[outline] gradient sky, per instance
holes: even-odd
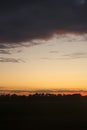
[[[71,38],[57,38],[55,35],[52,39],[45,41],[34,41],[37,42],[44,43],[42,44],[30,47],[22,47],[14,50],[10,49],[10,53],[11,53],[12,50],[12,54],[1,54],[2,55],[1,57],[7,58],[9,55],[9,59],[13,59],[14,56],[16,60],[19,60],[17,62],[13,61],[3,62],[0,63],[0,86],[5,87],[8,89],[10,88],[17,89],[52,89],[59,89],[64,88],[71,89],[75,88],[74,89],[80,88],[78,89],[86,89],[87,83],[87,45],[86,41],[78,40],[77,37],[79,36],[73,36],[76,39],[71,41],[68,39],[72,39],[72,36],[69,36]]]
[[[41,2],[39,0],[35,1],[33,0],[19,1],[19,4],[16,0],[12,2],[9,0],[4,6],[4,2],[1,2],[0,23],[0,89],[6,90],[13,89],[19,90],[24,89],[22,90],[51,89],[56,89],[61,90],[59,89],[75,90],[79,89],[80,90],[87,90],[87,1],[85,0],[70,0],[54,0],[49,1],[49,0]]]

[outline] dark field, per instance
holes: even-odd
[[[1,95],[0,98],[0,130],[3,130],[4,128],[8,130],[10,129],[29,130],[52,130],[59,129],[57,130],[68,129],[70,130],[87,129],[87,96],[84,96],[84,97],[79,94],[69,95],[54,95],[46,94],[48,95],[40,94],[36,94],[34,95],[27,96],[23,96],[11,95],[13,96],[7,95]]]

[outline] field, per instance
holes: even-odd
[[[0,128],[4,129],[4,128],[8,130],[9,129],[18,129],[23,130],[21,129],[27,130],[25,129],[34,130],[48,130],[53,129],[53,130],[57,129],[61,130],[62,129],[70,129],[68,130],[74,129],[72,130],[79,129],[85,129],[86,126],[87,128],[87,97],[85,96],[81,96],[80,94],[66,95],[59,95],[45,94],[47,95],[41,94],[34,94],[36,95],[24,96],[19,96],[15,95],[9,96],[11,95],[1,95],[0,98]]]

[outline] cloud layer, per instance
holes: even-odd
[[[79,52],[77,52],[75,53],[68,54],[62,55],[66,58],[74,59],[83,58],[87,58],[87,53]]]
[[[57,55],[59,56],[55,55],[57,56],[52,58],[51,56],[51,58],[47,57],[42,57],[41,60],[50,60],[48,61],[55,60],[68,60],[77,59],[81,58],[79,59],[83,58],[81,59],[87,58],[87,53],[83,52],[73,52],[75,53],[62,54]],[[50,51],[50,53],[58,54],[58,52],[56,51]]]
[[[20,59],[14,58],[6,58],[0,57],[0,62],[3,63],[9,62],[12,63],[17,63],[24,62]]]
[[[12,53],[8,50],[6,50],[0,49],[0,54],[10,54]]]
[[[52,36],[53,34],[58,33],[58,34],[72,32],[82,33],[86,33],[87,31],[87,1],[85,0],[83,4],[82,5],[80,0],[43,0],[45,1],[37,0],[2,0],[0,4],[0,48],[4,48],[4,46],[3,44],[9,43],[10,45],[10,46],[15,44],[15,42],[17,47],[17,44],[21,44],[21,42],[25,42],[30,41],[34,39],[46,39]]]

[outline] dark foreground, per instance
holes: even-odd
[[[67,130],[67,129],[71,130],[75,130],[82,129],[82,130],[87,129],[87,97],[82,97],[82,96],[78,94],[62,96],[61,95],[55,96],[57,95],[41,95],[35,94],[37,95],[29,96],[18,96],[14,95],[10,96],[11,95],[4,96],[0,96],[0,130],[3,130],[5,127],[5,130],[13,129],[18,130],[16,129],[23,130],[60,130],[64,129]]]

